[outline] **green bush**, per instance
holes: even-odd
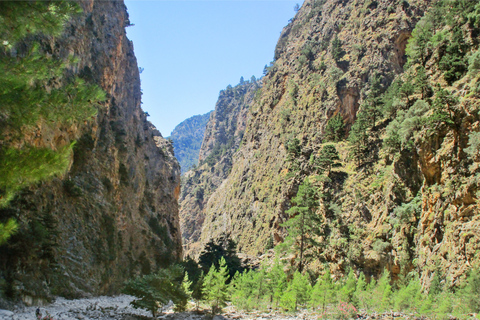
[[[135,308],[145,309],[152,312],[153,317],[156,317],[158,310],[162,305],[166,305],[171,301],[178,307],[181,309],[186,305],[188,299],[188,295],[182,283],[182,269],[177,266],[173,266],[167,269],[160,269],[157,273],[146,275],[127,281],[123,290],[123,293],[133,296],[137,298],[130,303]]]
[[[338,113],[329,119],[325,128],[325,139],[328,141],[338,142],[344,139],[345,133],[345,124],[342,115]]]
[[[230,300],[229,288],[227,283],[228,277],[228,270],[225,259],[222,257],[219,262],[219,268],[212,264],[212,265],[208,273],[205,278],[203,291],[204,297],[211,307],[212,314],[217,314],[215,313],[221,312],[222,308],[226,306],[226,302]]]

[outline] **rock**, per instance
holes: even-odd
[[[0,309],[0,317],[11,317],[15,314],[11,311],[5,310]]]
[[[48,220],[47,230],[55,237],[55,247],[48,259],[31,256],[33,251],[18,250],[2,256],[2,267],[29,270],[21,273],[0,269],[1,274],[15,273],[15,288],[21,288],[21,295],[38,298],[52,298],[52,291],[69,298],[118,293],[126,279],[140,267],[156,270],[159,256],[168,257],[170,262],[182,258],[182,250],[177,201],[180,189],[180,169],[170,144],[147,119],[141,107],[140,79],[132,42],[126,36],[125,27],[128,17],[123,1],[77,1],[83,12],[73,18],[67,23],[64,35],[44,42],[50,55],[66,59],[71,52],[80,62],[68,72],[76,72],[83,79],[101,87],[108,97],[96,115],[84,123],[59,124],[53,131],[43,132],[41,125],[36,136],[25,136],[20,144],[58,148],[76,141],[68,173],[35,186],[11,203],[8,210],[22,215],[20,229],[33,230],[30,224]],[[22,239],[36,236],[28,234],[17,240],[11,240],[12,247],[23,247]],[[49,268],[54,261],[57,268]]]

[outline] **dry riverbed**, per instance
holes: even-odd
[[[54,320],[148,320],[153,319],[150,313],[144,310],[132,308],[130,304],[134,297],[124,295],[113,297],[100,297],[84,299],[68,300],[59,297],[53,304],[39,308],[43,315],[50,314]],[[192,312],[178,313],[173,313],[171,307],[165,309],[163,314],[159,315],[156,319],[173,320],[233,320],[240,319],[251,320],[255,319],[260,320],[284,320],[303,319],[307,320],[320,318],[320,314],[304,311],[300,311],[295,314],[287,315],[276,312],[268,313],[262,312],[246,313],[238,312],[232,307],[225,308],[223,314],[212,317],[211,315]],[[0,320],[37,320],[35,313],[38,307],[22,307],[16,306],[10,311],[4,310],[0,310]],[[386,314],[358,315],[356,319],[423,319],[412,315],[397,313],[384,313]]]

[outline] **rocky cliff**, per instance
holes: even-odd
[[[43,49],[51,56],[62,59],[71,54],[79,61],[68,72],[100,86],[106,94],[107,99],[94,117],[85,122],[69,124],[58,123],[48,130],[40,123],[34,126],[33,133],[20,137],[20,146],[25,144],[56,149],[76,141],[68,172],[51,180],[25,189],[6,207],[0,210],[1,221],[12,216],[18,220],[19,229],[6,245],[0,246],[2,289],[7,295],[20,297],[29,302],[57,295],[69,297],[118,293],[127,277],[141,273],[147,273],[180,259],[182,252],[177,200],[180,192],[180,168],[173,154],[173,147],[147,119],[140,106],[141,98],[139,74],[132,42],[126,38],[125,27],[130,24],[123,1],[78,1],[83,12],[71,17],[62,34],[42,42]]]
[[[197,255],[202,248],[199,243],[205,213],[204,208],[210,196],[219,187],[230,172],[233,160],[232,156],[238,148],[242,140],[248,117],[248,109],[254,102],[254,98],[261,86],[261,81],[253,80],[246,81],[234,87],[230,86],[220,92],[219,98],[207,124],[201,148],[199,154],[199,166],[185,173],[182,179],[182,189],[179,202],[180,206],[180,217],[185,254]]]
[[[255,255],[263,253],[271,243],[281,243],[288,231],[281,225],[290,217],[286,212],[302,181],[309,179],[319,191],[317,214],[323,221],[317,246],[310,251],[312,269],[320,269],[326,261],[335,274],[341,274],[349,267],[362,270],[368,275],[378,275],[386,266],[395,276],[416,269],[426,284],[437,272],[452,285],[468,268],[479,265],[477,251],[480,240],[476,231],[479,215],[474,178],[477,171],[478,81],[479,5],[459,1],[369,1],[307,0],[290,24],[282,32],[275,51],[275,60],[269,68],[258,97],[250,108],[244,136],[238,151],[232,156],[233,164],[229,175],[208,199],[203,201],[204,215],[200,242],[204,243],[226,232],[237,241],[241,251]],[[325,166],[325,144],[333,145],[339,156],[338,167]]]
[[[202,144],[206,126],[212,112],[212,111],[203,115],[197,115],[190,118],[177,125],[168,138],[173,141],[175,155],[181,167],[182,174],[198,164],[199,155],[200,149]]]

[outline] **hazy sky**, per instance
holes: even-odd
[[[164,137],[168,136],[177,124],[194,115],[206,113],[214,108],[219,92],[228,85],[237,85],[241,76],[248,80],[253,74],[258,78],[262,75],[264,66],[273,60],[275,46],[282,29],[295,14],[294,7],[296,3],[302,4],[303,0],[223,1],[161,1],[125,0],[131,21],[135,25],[127,28],[127,35],[133,42],[139,67],[145,68],[141,75],[143,109],[150,114],[149,120],[158,128]]]

